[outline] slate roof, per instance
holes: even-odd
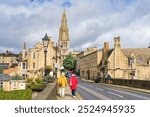
[[[0,81],[10,81],[11,80],[11,76],[10,75],[0,74]]]
[[[7,57],[19,57],[19,54],[9,53],[0,53],[0,56]]]
[[[150,60],[150,48],[129,48],[125,49],[121,49],[125,56],[129,58],[131,53],[133,52],[134,53],[136,57],[136,61],[137,65],[141,65],[146,66],[148,65],[148,61]]]

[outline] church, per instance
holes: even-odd
[[[57,43],[55,45],[55,43],[52,37],[45,34],[44,38],[48,38],[49,42],[47,50],[46,63],[46,67],[48,67],[52,70],[54,69],[56,64],[57,64],[58,70],[58,72],[63,64],[63,61],[65,57],[69,54],[70,43],[69,34],[69,30],[67,24],[66,10],[64,9],[63,11],[62,18],[59,30],[59,38]],[[20,75],[26,78],[27,77],[33,78],[34,77],[41,77],[43,76],[44,68],[45,57],[44,54],[44,49],[43,45],[41,41],[39,41],[33,46],[35,47],[29,48],[27,51],[26,46],[26,44],[25,43],[22,52],[22,61],[21,61],[19,66],[18,67],[18,71]]]

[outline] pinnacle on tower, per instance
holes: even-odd
[[[23,49],[26,49],[26,42],[24,42]]]

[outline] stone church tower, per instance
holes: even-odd
[[[60,51],[61,57],[61,61],[63,61],[65,57],[69,54],[70,43],[69,36],[69,30],[67,25],[67,21],[65,9],[64,9],[62,17],[61,25],[59,29],[59,35],[58,46],[61,47]]]

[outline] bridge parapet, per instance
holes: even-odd
[[[55,81],[55,82],[47,84],[46,88],[42,91],[38,93],[35,97],[32,98],[32,100],[57,100],[57,88],[58,90],[57,85],[57,81]]]

